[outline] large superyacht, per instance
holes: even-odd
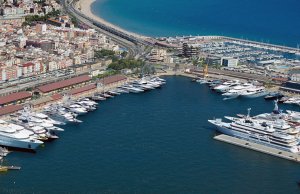
[[[231,122],[223,122],[222,119],[207,120],[216,127],[217,131],[218,131],[224,134],[238,138],[252,142],[275,148],[282,150],[291,152],[296,153],[300,151],[298,134],[299,136],[299,130],[291,125],[286,121],[282,119],[278,119],[268,120],[256,117],[250,117],[250,109],[248,109],[248,115],[241,118],[233,117],[224,117]],[[279,111],[274,110],[272,114],[280,114]]]
[[[15,148],[22,149],[35,150],[39,145],[43,144],[43,142],[34,138],[33,136],[33,132],[28,130],[21,126],[14,124],[6,122],[7,121],[0,120],[0,145],[2,146]]]

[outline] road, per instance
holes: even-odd
[[[143,52],[143,47],[148,44],[148,43],[138,38],[124,33],[93,20],[93,19],[86,16],[74,8],[74,6],[73,1],[69,3],[65,0],[61,0],[61,4],[66,12],[71,15],[75,17],[79,21],[85,24],[110,38],[111,40],[122,47],[126,48],[128,52],[128,56],[130,57],[134,57],[138,58],[139,54]]]

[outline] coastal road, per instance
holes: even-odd
[[[130,35],[125,34],[98,22],[99,21],[94,21],[93,19],[88,17],[80,12],[74,8],[74,4],[73,1],[69,3],[65,0],[61,0],[61,4],[66,12],[71,15],[75,17],[79,21],[91,27],[110,38],[111,40],[122,47],[126,48],[128,52],[128,56],[131,57],[135,57],[139,56],[139,54],[143,52],[143,41],[138,39],[137,38]]]

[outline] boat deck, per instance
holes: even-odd
[[[213,138],[216,140],[236,145],[253,150],[261,152],[267,154],[275,156],[282,158],[300,163],[300,154],[293,153],[285,151],[284,151],[274,148],[269,147],[245,140],[233,137],[227,135],[221,134],[222,135],[217,135]]]

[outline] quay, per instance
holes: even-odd
[[[222,135],[217,135],[213,138],[216,140],[227,143],[239,146],[245,148],[260,152],[274,156],[292,161],[299,163],[300,163],[300,155],[298,154],[289,152],[266,146],[252,142],[250,142],[246,140],[233,137],[227,135],[221,134]]]
[[[237,38],[222,36],[218,38],[221,39],[226,40],[239,42],[245,44],[251,44],[255,46],[261,46],[265,48],[276,50],[277,50],[290,53],[295,53],[300,52],[300,49],[298,48],[290,47],[286,46],[278,45],[267,43],[261,42],[250,40],[248,40]]]

